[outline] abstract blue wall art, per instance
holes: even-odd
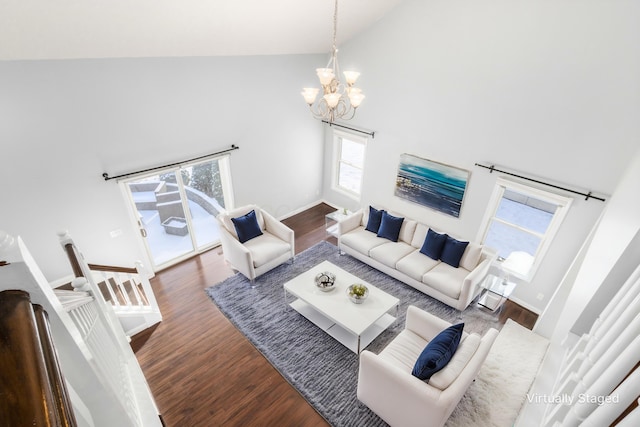
[[[459,217],[465,191],[469,177],[469,171],[421,158],[406,153],[401,155],[395,187],[395,195],[430,208],[455,217]]]

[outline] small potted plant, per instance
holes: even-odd
[[[360,304],[367,298],[368,294],[368,289],[365,285],[361,284],[354,284],[350,286],[346,289],[350,299],[353,303]]]

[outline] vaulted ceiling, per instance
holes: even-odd
[[[330,0],[55,0],[1,0],[0,5],[0,60],[142,57],[302,54],[329,52],[331,44],[334,1]],[[341,0],[339,4],[338,25],[338,45],[349,40],[385,15],[403,0]]]

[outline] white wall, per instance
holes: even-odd
[[[494,165],[561,185],[605,195],[612,193],[640,141],[640,129],[637,122],[640,105],[638,83],[640,56],[638,49],[640,4],[629,1],[525,1],[499,0],[481,1],[404,1],[390,15],[339,51],[342,69],[355,68],[362,72],[359,84],[367,96],[352,124],[377,131],[368,147],[362,205],[378,203],[468,239],[475,239],[497,175],[474,166],[475,162]],[[471,176],[460,218],[448,217],[392,196],[399,155],[405,152],[470,170]],[[515,298],[534,310],[541,312],[606,204],[577,196],[557,238],[531,284],[517,288]],[[325,177],[324,196],[330,203],[345,204],[333,191]]]
[[[130,265],[144,256],[118,184],[114,181],[105,182],[100,175],[107,171],[111,176],[187,159],[237,145],[241,148],[230,155],[236,204],[258,203],[278,217],[320,200],[321,178],[316,164],[322,157],[322,131],[317,121],[311,118],[299,93],[317,62],[325,59],[312,56],[88,60],[0,62],[0,128],[2,200],[0,208],[0,228],[23,238],[49,281],[71,273],[57,240],[56,231],[68,228],[88,261],[103,264]],[[109,232],[118,229],[125,231],[121,237],[111,238]]]

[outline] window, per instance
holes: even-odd
[[[499,178],[485,217],[482,242],[487,246],[496,249],[504,270],[516,277],[529,281],[531,280],[557,231],[571,203],[572,199]]]
[[[358,199],[361,193],[365,153],[366,148],[367,138],[339,131],[334,131],[334,160],[333,188],[346,194]]]

